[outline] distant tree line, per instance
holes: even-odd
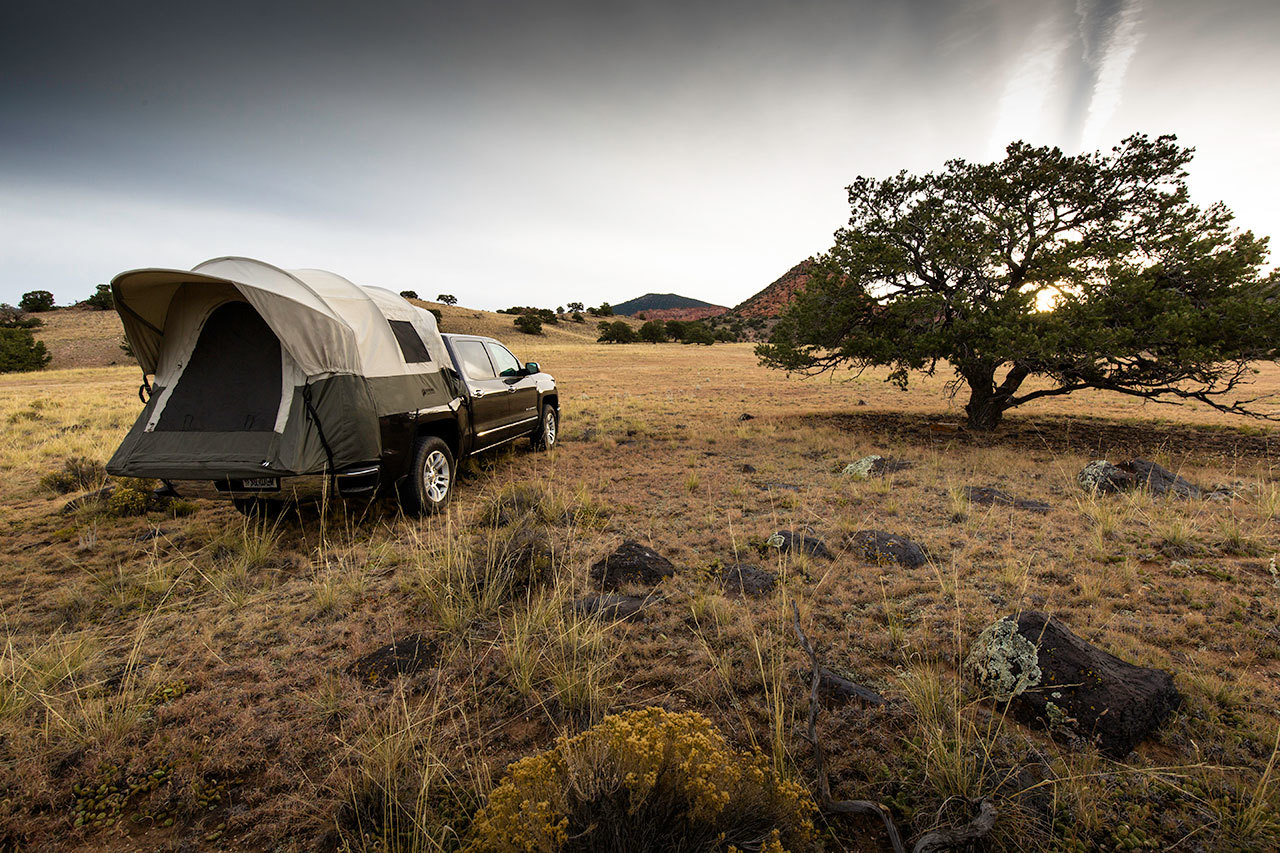
[[[656,343],[675,341],[686,344],[697,344],[710,345],[717,342],[731,342],[737,339],[727,330],[714,331],[702,321],[648,320],[637,330],[624,321],[618,320],[613,322],[601,321],[598,325],[599,332],[598,343],[633,343],[637,342]]]

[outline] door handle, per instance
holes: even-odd
[[[514,385],[507,388],[507,393],[514,393],[516,389],[515,389]]]
[[[472,389],[471,393],[473,397],[478,398],[485,396],[486,392],[481,389]]]

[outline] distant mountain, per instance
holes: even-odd
[[[777,318],[793,300],[795,293],[803,289],[809,282],[814,263],[811,259],[806,259],[792,268],[765,288],[732,309],[731,314],[746,319],[759,317],[769,319]]]
[[[664,294],[649,293],[637,298],[612,306],[614,313],[619,315],[632,316],[643,313],[647,319],[678,320],[694,320],[717,316],[729,310],[726,306],[720,306],[672,293]]]

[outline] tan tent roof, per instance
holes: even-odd
[[[203,262],[191,270],[143,269],[121,273],[112,282],[113,293],[129,342],[143,370],[150,375],[156,371],[170,306],[180,288],[232,285],[264,319],[305,374],[312,377],[328,374],[394,375],[405,370],[387,319],[411,319],[417,325],[427,327],[431,334],[422,336],[438,365],[446,359],[436,331],[434,317],[391,292],[376,288],[363,288],[338,275],[320,270],[285,270],[250,258],[224,257]]]

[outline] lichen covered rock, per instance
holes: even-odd
[[[1111,494],[1133,489],[1137,483],[1132,475],[1106,460],[1094,460],[1086,465],[1077,476],[1077,480],[1082,489],[1089,493]]]
[[[1093,740],[1105,754],[1121,759],[1153,732],[1182,701],[1169,673],[1128,663],[1079,638],[1058,621],[1042,613],[1029,611],[997,621],[981,633],[964,664],[965,673],[986,693],[1001,702],[1008,702],[1011,715],[1022,722],[1046,727],[1055,735]]]

